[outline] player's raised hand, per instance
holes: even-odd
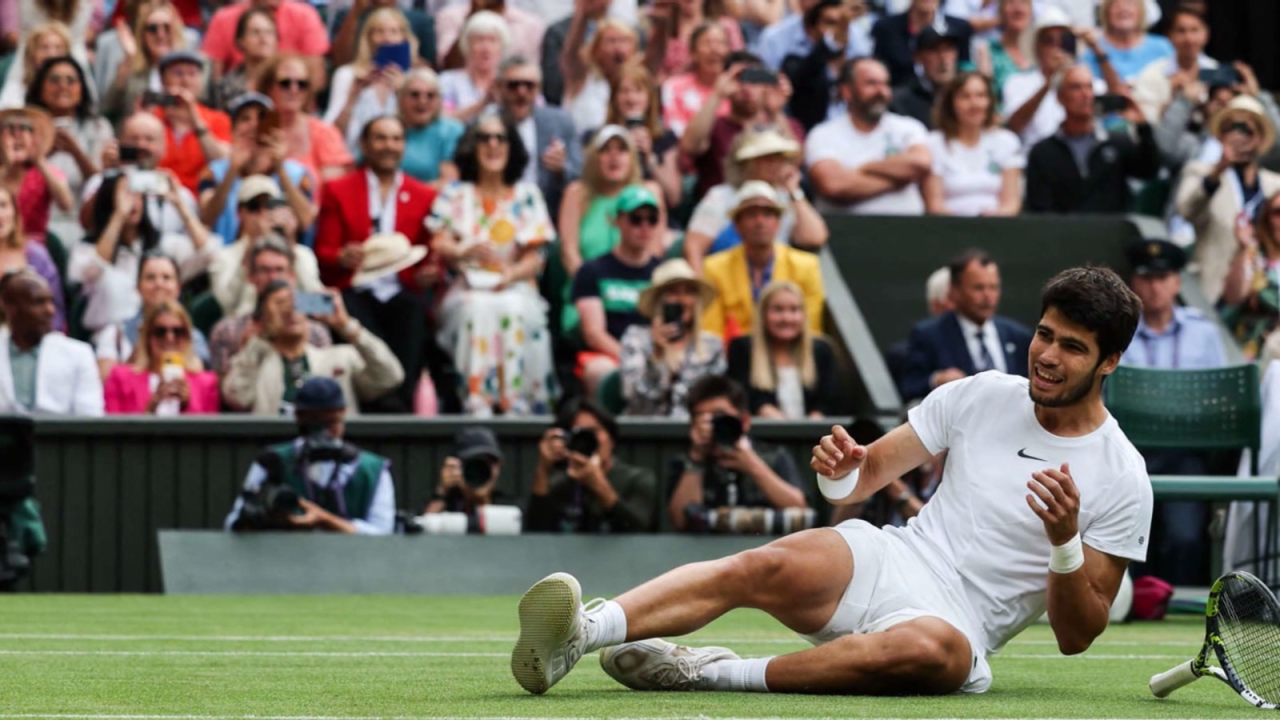
[[[1058,546],[1068,542],[1078,534],[1079,493],[1070,473],[1069,464],[1063,463],[1060,470],[1048,469],[1034,473],[1028,487],[1033,493],[1026,496],[1027,503],[1044,524],[1047,537],[1053,545]]]
[[[823,437],[818,445],[814,447],[810,467],[821,475],[829,479],[842,478],[861,466],[866,457],[867,449],[856,443],[843,426],[837,425],[832,427],[832,434]]]

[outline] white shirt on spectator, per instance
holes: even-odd
[[[540,165],[538,158],[538,152],[536,124],[532,113],[517,125],[517,131],[526,151],[530,157],[530,161],[526,163],[522,176],[522,181],[535,185],[538,181],[538,169]]]
[[[592,131],[606,125],[607,115],[611,93],[611,88],[607,79],[598,72],[592,71],[578,94],[570,99],[566,94],[564,101],[565,109],[569,111],[576,129],[580,132]]]
[[[999,335],[995,323],[991,321],[985,322],[981,328],[971,320],[956,312],[956,318],[959,324],[972,360],[977,367],[982,367],[984,363],[982,350],[984,345],[991,358],[995,369],[1001,372],[1007,372],[1007,365],[1004,351],[1001,347]],[[981,333],[981,341],[978,340]]]
[[[439,76],[439,89],[444,110],[448,112],[452,112],[472,106],[483,98],[485,93],[478,89],[464,69],[456,69],[443,72]]]
[[[933,162],[932,173],[941,179],[947,213],[960,216],[978,216],[984,212],[998,210],[1004,170],[1025,168],[1026,161],[1018,137],[1010,131],[1002,128],[993,128],[982,132],[977,146],[969,147],[956,140],[947,141],[939,130],[929,134],[928,143]]]
[[[810,170],[820,161],[833,160],[847,168],[854,169],[867,163],[886,159],[927,141],[928,132],[924,125],[913,118],[886,112],[871,133],[863,133],[855,127],[849,115],[824,122],[811,131],[805,141],[805,163]],[[821,213],[840,212],[850,214],[879,215],[920,215],[924,213],[924,204],[917,185],[912,185],[851,205],[839,205],[819,196],[817,208]]]
[[[1056,90],[1051,89],[1045,96],[1033,118],[1024,129],[1021,134],[1023,148],[1028,150],[1036,143],[1054,134],[1065,119],[1065,112],[1058,99]],[[1002,91],[1002,105],[1006,117],[1011,116],[1036,94],[1045,85],[1045,77],[1040,70],[1035,69],[1011,75],[1006,81]],[[1106,93],[1106,84],[1100,79],[1094,78],[1094,92],[1099,95]]]

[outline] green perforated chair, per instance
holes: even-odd
[[[212,292],[205,292],[195,297],[189,302],[188,307],[193,326],[207,337],[216,323],[223,317],[223,310]]]
[[[620,415],[625,408],[625,401],[621,376],[619,372],[615,370],[604,377],[597,389],[597,401],[614,415]]]
[[[1261,428],[1261,403],[1258,368],[1251,364],[1207,370],[1160,370],[1121,366],[1106,380],[1106,405],[1134,446],[1143,449],[1171,449],[1199,451],[1252,449],[1255,475]]]

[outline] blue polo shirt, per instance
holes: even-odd
[[[1142,368],[1194,370],[1219,368],[1228,364],[1226,352],[1215,323],[1196,309],[1185,307],[1175,307],[1173,319],[1163,332],[1156,333],[1141,319],[1132,341],[1121,359],[1121,364]]]

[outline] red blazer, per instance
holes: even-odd
[[[130,365],[120,364],[113,367],[104,385],[105,410],[107,414],[136,414],[145,413],[152,395],[148,372],[140,372]],[[188,404],[181,414],[214,414],[220,412],[220,401],[217,375],[210,370],[198,373],[187,372],[186,377],[190,390]]]
[[[318,261],[322,282],[329,287],[348,288],[354,272],[342,267],[338,261],[340,251],[347,244],[364,242],[374,233],[369,208],[369,191],[366,169],[362,167],[348,174],[325,183],[320,205],[314,249]],[[414,244],[430,245],[431,234],[424,226],[437,194],[435,189],[405,174],[400,188],[396,192],[396,231],[402,233]],[[398,276],[405,287],[423,291],[413,279],[417,265],[401,272]],[[429,257],[418,265],[435,261]]]

